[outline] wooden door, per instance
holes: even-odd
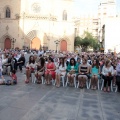
[[[64,40],[62,40],[61,43],[61,51],[67,51],[67,42]]]
[[[6,38],[4,42],[4,49],[11,49],[11,40],[8,38]]]
[[[40,42],[39,38],[35,37],[31,42],[31,49],[34,49],[39,50],[40,48]]]

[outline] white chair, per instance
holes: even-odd
[[[89,79],[86,80],[86,86],[88,90],[89,88]],[[79,86],[79,82],[78,80],[77,87],[78,89]]]
[[[61,81],[64,88],[65,84],[65,76],[61,76],[60,81],[60,83]],[[56,85],[56,81],[55,79],[55,83]]]
[[[112,93],[114,88],[116,93],[118,90],[118,86],[117,85],[113,86],[113,81],[111,81],[111,92],[112,90]]]
[[[31,77],[32,83],[36,83],[36,80],[35,73],[31,73]]]
[[[100,79],[102,80],[101,90],[103,90],[104,84],[104,79]],[[113,93],[113,81],[111,79],[111,90]]]
[[[76,89],[76,74],[74,77],[74,86]],[[66,86],[67,88],[68,82],[69,84],[68,78],[67,76]]]
[[[100,79],[98,79],[97,85],[98,91],[100,87],[100,85],[99,87]],[[90,78],[88,85],[89,83],[89,90],[91,86],[91,80]]]
[[[46,81],[44,77],[42,75],[42,84],[46,84]],[[56,79],[55,81],[52,77],[51,83],[52,81],[52,85],[55,85],[56,83]]]

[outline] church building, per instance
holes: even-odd
[[[27,47],[34,49],[46,49],[66,51],[74,51],[74,38],[75,34],[74,29],[73,12],[73,0],[0,0],[0,47],[1,49],[5,49],[16,48],[16,47],[20,48]]]

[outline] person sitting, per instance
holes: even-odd
[[[92,89],[96,90],[97,86],[98,79],[100,76],[99,77],[100,72],[99,61],[96,59],[94,59],[91,70],[90,74],[91,72],[91,89]]]
[[[45,73],[46,84],[49,85],[51,80],[52,80],[52,77],[55,81],[55,72],[56,68],[52,58],[50,56],[48,59],[48,63],[46,64]]]
[[[71,57],[70,62],[67,67],[67,73],[68,71],[67,76],[68,80],[70,84],[70,86],[73,86],[74,81],[74,77],[76,77],[76,75],[78,72],[78,64],[77,66],[76,62],[74,58],[72,58]]]
[[[37,80],[37,83],[40,84],[41,82],[41,78],[44,74],[45,66],[45,62],[44,58],[41,57],[38,63],[37,64],[37,70],[35,72],[35,76]]]
[[[103,65],[102,73],[102,77],[104,80],[104,92],[108,91],[109,93],[110,91],[111,81],[113,80],[114,72],[113,66],[111,66],[111,62],[108,58],[108,60],[106,60],[104,67]],[[108,87],[106,90],[107,84],[108,82]]]
[[[27,80],[26,78],[25,83],[29,83],[30,81],[31,72],[32,73],[33,73],[36,66],[36,61],[35,63],[34,56],[32,54],[29,58],[29,61],[26,66],[26,76]]]
[[[12,70],[11,75],[10,75],[12,79],[11,85],[12,84],[13,85],[17,84],[17,81],[16,70]]]
[[[84,58],[82,59],[82,63],[79,67],[78,79],[79,83],[79,87],[82,88],[83,88],[85,84],[87,79],[88,79],[89,71],[90,66],[87,64],[87,60],[88,59]]]
[[[4,74],[8,73],[6,74],[10,75],[10,72],[12,68],[11,64],[11,60],[12,58],[10,54],[8,57],[8,59],[7,64],[6,62],[3,66],[3,74]]]
[[[66,72],[66,63],[64,63],[64,58],[60,58],[60,61],[58,66],[58,70],[56,72],[56,87],[60,87],[60,82],[61,76],[65,76]]]
[[[17,71],[17,67],[18,65],[20,70],[22,73],[22,66],[24,66],[25,62],[25,58],[23,53],[20,58],[18,60],[16,65],[16,69]]]
[[[15,57],[14,59],[14,55],[12,55],[11,62],[11,70],[16,70],[17,65],[16,67],[17,64],[17,61]]]

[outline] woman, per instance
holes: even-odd
[[[110,60],[106,60],[105,65],[103,67],[102,72],[102,76],[104,80],[104,92],[108,91],[109,92],[110,91],[111,81],[112,79],[113,81],[114,71],[113,66],[111,66],[111,61]],[[106,90],[107,82],[108,83],[108,87]]]
[[[47,62],[46,66],[45,70],[46,68],[45,73],[46,84],[50,84],[50,80],[52,80],[52,78],[55,79],[55,68],[56,70],[55,65],[52,58],[50,56],[48,59],[48,64]]]
[[[45,62],[44,58],[40,58],[39,62],[37,64],[37,69],[35,73],[35,76],[37,80],[37,83],[40,84],[41,82],[41,78],[44,73],[45,66]]]
[[[65,76],[66,72],[66,64],[64,62],[64,58],[60,58],[60,60],[57,72],[56,73],[56,87],[60,87],[60,82],[61,76]]]
[[[74,77],[76,77],[76,75],[78,72],[78,64],[77,66],[76,62],[74,58],[72,58],[71,57],[70,62],[67,67],[67,73],[68,71],[67,76],[68,80],[71,86],[73,86]]]
[[[82,59],[82,63],[79,67],[79,72],[78,76],[79,86],[81,88],[83,88],[85,83],[86,83],[87,78],[88,80],[89,71],[89,67],[91,67],[87,64],[87,60],[88,59],[84,58]]]
[[[99,77],[100,71],[99,66],[99,62],[96,58],[93,62],[91,70],[90,74],[91,72],[91,89],[92,89],[96,90],[97,86],[98,79],[100,76]]]
[[[36,66],[36,62],[35,61],[34,56],[31,55],[29,58],[29,61],[26,66],[26,74],[27,80],[26,78],[25,83],[29,83],[30,79],[31,72],[32,73],[33,73]]]

